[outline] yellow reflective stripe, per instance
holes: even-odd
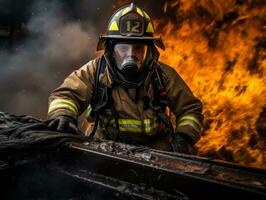
[[[70,105],[75,109],[78,111],[78,107],[77,106],[72,100],[64,99],[56,99],[52,101],[50,105],[54,105],[61,104],[65,103]]]
[[[186,120],[186,119],[191,120],[195,122],[200,126],[201,126],[201,124],[199,120],[195,117],[191,115],[187,115],[182,117],[181,117],[179,121]]]
[[[137,120],[127,119],[119,119],[118,121],[119,125],[119,129],[120,131],[129,132],[133,132],[138,133],[136,132],[141,132],[141,121]]]
[[[149,21],[149,23],[146,30],[147,33],[154,33],[154,30],[152,25]]]
[[[49,107],[53,107],[63,105],[68,105],[68,106],[73,108],[77,114],[78,112],[78,107],[72,102],[68,100],[56,100],[52,102]]]
[[[92,109],[91,105],[89,105],[86,110],[85,112],[85,116],[88,118],[89,118],[91,113]]]
[[[143,12],[144,14],[147,19],[150,19],[149,15],[144,11]]]
[[[77,106],[73,101],[65,99],[56,99],[54,100],[50,103],[48,112],[50,112],[60,108],[68,108],[74,112],[76,114],[78,114],[78,110],[79,110]]]
[[[151,120],[149,119],[144,119],[144,124],[147,125],[145,124],[150,125]]]
[[[109,29],[109,31],[118,31],[119,29],[116,21],[113,21],[110,26]]]
[[[136,9],[138,14],[142,16],[143,17],[144,17],[143,13],[141,9],[137,7]]]
[[[145,130],[146,133],[151,133],[151,131],[157,127],[158,127],[158,123],[154,122],[156,123],[151,124],[151,120],[149,119],[146,119],[144,120]]]
[[[66,104],[61,104],[63,105],[59,105],[49,106],[48,114],[49,113],[57,109],[64,108],[66,108],[70,110],[77,115],[78,114],[76,110],[72,107]]]
[[[128,125],[128,124],[137,126],[141,126],[141,121],[139,120],[125,119],[118,119],[118,123],[122,125]],[[115,120],[113,119],[109,122],[111,123],[115,123]]]
[[[201,132],[199,128],[196,126],[195,125],[195,124],[189,121],[185,121],[183,122],[178,124],[178,127],[185,126],[187,125],[192,127],[192,128],[198,132]]]
[[[141,125],[141,121],[140,120],[126,119],[119,119],[119,121],[118,119],[119,123],[124,124],[128,124]]]
[[[150,133],[151,131],[151,120],[147,119],[144,120],[144,125],[145,131],[146,133]]]
[[[123,131],[126,132],[132,132],[136,133],[141,132],[141,128],[133,127],[124,127],[120,125],[119,126],[119,130],[123,132]]]
[[[125,7],[127,8],[123,9],[122,14],[122,16],[126,14],[130,11],[130,7]]]
[[[118,119],[119,126],[119,130],[121,131],[130,132],[140,132],[142,131],[141,126],[141,122],[140,120],[126,119]],[[151,124],[151,120],[150,119],[146,119],[142,122],[144,122],[145,133],[150,133],[153,129],[157,127],[158,125],[157,123]],[[111,123],[115,123],[115,121],[114,119],[109,122]]]

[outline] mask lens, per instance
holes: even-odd
[[[138,69],[141,67],[146,57],[147,51],[147,46],[146,44],[138,43],[133,44],[125,43],[118,43],[114,45],[114,49],[113,56],[116,62],[118,69],[122,70],[123,66],[123,63],[127,60],[134,60],[135,64],[136,64]]]

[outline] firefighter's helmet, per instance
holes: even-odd
[[[161,37],[154,37],[154,29],[153,25],[149,16],[145,11],[131,3],[130,5],[127,5],[117,10],[110,19],[108,27],[107,34],[100,36],[98,45],[97,49],[101,51],[104,47],[104,42],[110,40],[110,39],[115,40],[130,40],[147,41],[151,41],[157,46],[162,49],[165,48],[163,43]]]

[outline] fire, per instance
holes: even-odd
[[[155,21],[156,28],[163,37],[166,47],[166,51],[161,52],[161,60],[175,68],[187,83],[195,95],[202,100],[204,107],[204,133],[201,139],[196,145],[198,155],[231,161],[247,165],[266,168],[266,140],[256,130],[256,122],[266,102],[266,81],[264,77],[266,72],[266,56],[265,45],[266,37],[265,33],[266,5],[263,1],[242,1],[230,0],[226,1],[220,0],[176,0],[165,3],[163,8],[164,14]]]

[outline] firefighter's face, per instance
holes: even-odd
[[[146,44],[142,43],[130,43],[122,42],[114,45],[113,54],[113,56],[116,62],[118,69],[123,70],[123,69],[128,67],[129,66],[137,68],[139,71],[146,57],[148,48]]]

